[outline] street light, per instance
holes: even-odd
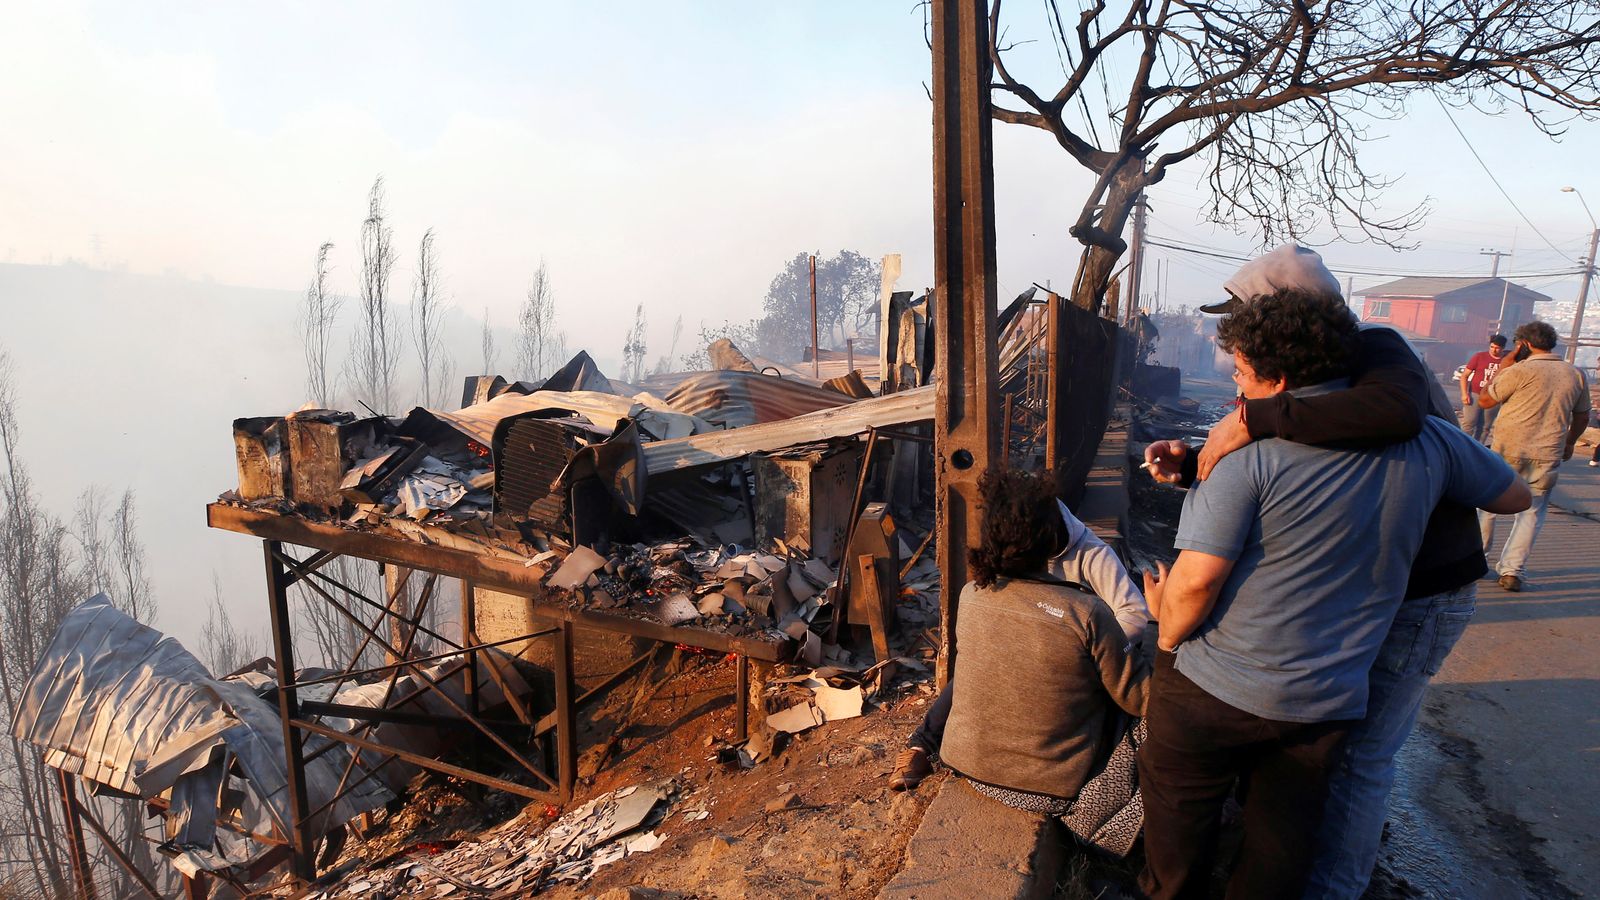
[[[1582,195],[1574,186],[1561,187],[1562,192],[1576,194],[1590,220],[1593,229],[1588,254],[1586,260],[1567,353],[1567,362],[1575,364],[1578,346],[1581,334],[1587,295],[1592,277],[1595,271],[1597,248],[1600,248],[1600,227]]]

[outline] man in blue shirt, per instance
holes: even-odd
[[[1226,456],[1187,498],[1176,544],[1181,552],[1169,575],[1150,591],[1150,610],[1161,626],[1148,718],[1149,737],[1140,750],[1141,791],[1146,809],[1146,867],[1140,886],[1153,898],[1207,896],[1221,809],[1237,778],[1245,784],[1245,845],[1229,886],[1229,897],[1297,897],[1303,887],[1331,759],[1350,724],[1365,714],[1368,674],[1401,600],[1429,514],[1441,497],[1493,510],[1526,504],[1526,488],[1500,460],[1452,426],[1430,420],[1418,438],[1382,449],[1336,451],[1267,438]],[[1235,356],[1235,379],[1246,399],[1260,399],[1288,390],[1301,397],[1344,387],[1355,353],[1357,322],[1338,296],[1287,289],[1245,304],[1219,325],[1217,342]]]

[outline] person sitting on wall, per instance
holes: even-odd
[[[1055,504],[1065,533],[1064,544],[1046,561],[1045,570],[1053,579],[1083,586],[1107,604],[1127,637],[1129,653],[1140,646],[1151,617],[1144,597],[1131,579],[1118,555],[1081,521],[1058,499]],[[953,681],[941,691],[897,758],[890,779],[890,788],[897,791],[913,789],[933,773],[933,761],[938,755],[950,712]]]
[[[1015,808],[1057,816],[1080,838],[1120,857],[1131,848],[1143,822],[1134,775],[1137,735],[1135,717],[1142,717],[1150,667],[1134,649],[1111,607],[1082,588],[1051,576],[1046,568],[1070,537],[1048,474],[1004,470],[987,473],[979,484],[984,519],[981,544],[970,552],[969,564],[975,580],[962,588],[956,634],[958,645],[948,721],[939,750],[942,760],[983,795]]]

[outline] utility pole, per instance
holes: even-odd
[[[1131,247],[1132,253],[1129,290],[1128,297],[1121,314],[1122,324],[1132,323],[1139,302],[1144,258],[1147,203],[1142,189],[1134,204],[1134,217]]]
[[[816,279],[816,256],[812,254],[809,258],[809,271],[812,335],[813,378],[820,380],[817,302]]]
[[[1480,255],[1490,256],[1493,258],[1491,274],[1491,278],[1497,278],[1501,258],[1511,255],[1511,254],[1493,249],[1485,249],[1480,251]]]
[[[1515,240],[1513,246],[1513,252],[1503,252],[1496,249],[1485,249],[1480,251],[1480,255],[1492,256],[1491,278],[1498,278],[1498,273],[1500,266],[1501,258],[1512,256],[1514,252]],[[1509,280],[1502,287],[1502,298],[1494,329],[1495,333],[1503,333],[1505,328],[1505,315],[1509,292]]]
[[[958,649],[955,639],[960,587],[968,582],[967,551],[982,539],[978,480],[1001,455],[995,312],[997,296],[988,4],[981,0],[931,0],[934,263],[935,281],[933,319],[936,348],[936,396],[934,424],[936,553],[944,589],[940,601],[940,646],[936,681],[941,688],[949,682]]]
[[[1591,233],[1591,239],[1583,273],[1571,334],[1568,342],[1567,359],[1569,363],[1575,364],[1585,311],[1586,301],[1592,278],[1596,270],[1596,253],[1600,246],[1600,226]]]

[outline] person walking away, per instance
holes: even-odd
[[[1463,369],[1459,378],[1461,401],[1461,427],[1476,440],[1487,446],[1497,412],[1495,408],[1484,408],[1478,404],[1478,397],[1492,382],[1501,366],[1507,345],[1507,338],[1501,334],[1494,334],[1489,339],[1488,349],[1474,353]]]
[[[1523,591],[1527,560],[1546,517],[1550,492],[1556,484],[1561,462],[1572,457],[1577,439],[1587,427],[1591,408],[1588,386],[1582,372],[1553,353],[1558,339],[1554,328],[1546,322],[1529,322],[1514,331],[1515,355],[1527,354],[1524,359],[1501,369],[1479,397],[1479,405],[1486,410],[1500,407],[1491,447],[1528,483],[1533,495],[1531,507],[1516,514],[1495,569],[1501,589],[1512,592]],[[1486,552],[1492,543],[1497,517],[1487,511],[1480,514],[1481,536]]]

